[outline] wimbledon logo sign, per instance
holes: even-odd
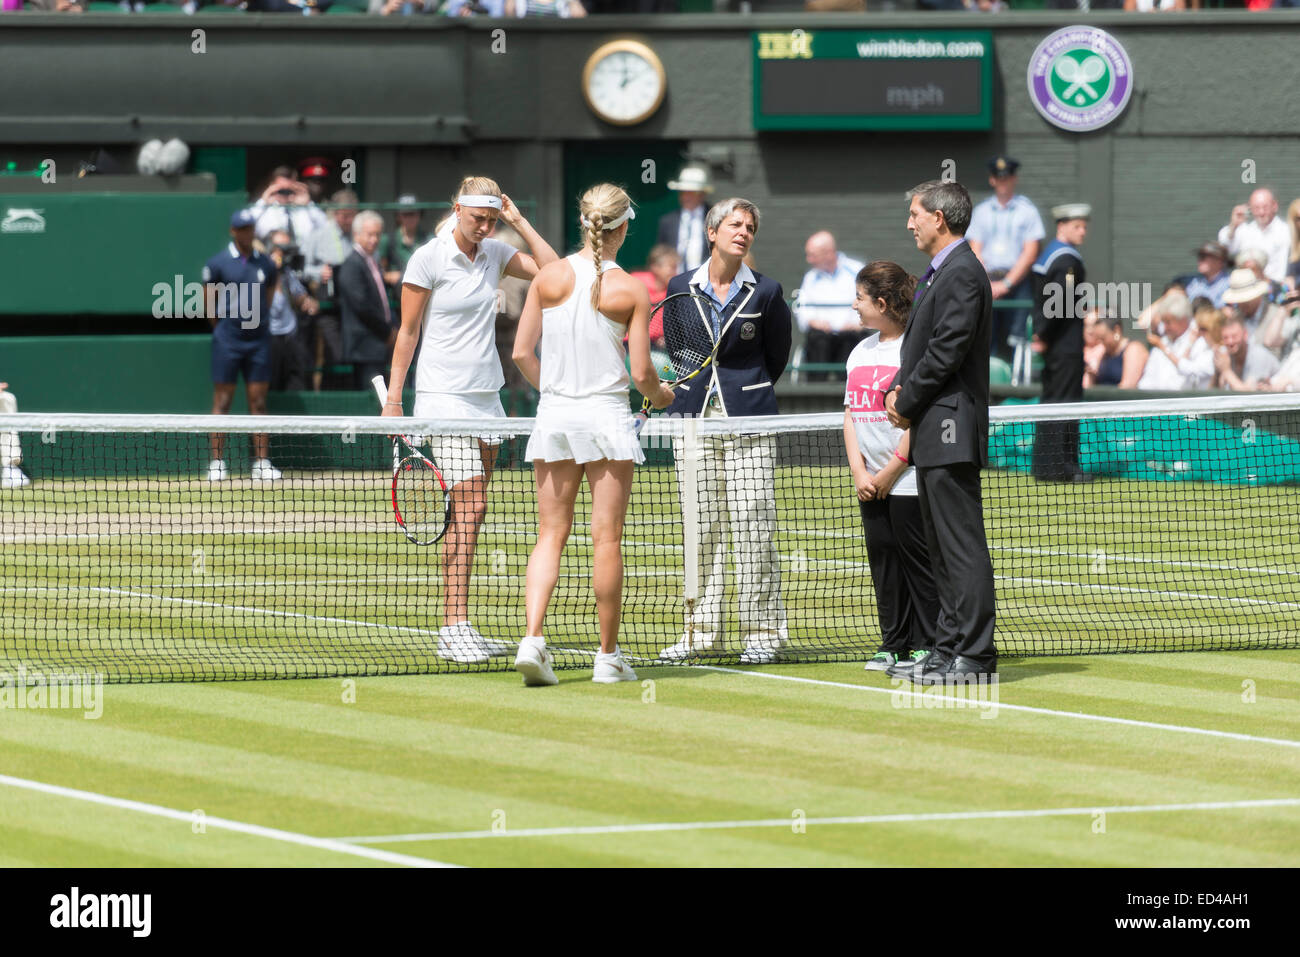
[[[1038,111],[1049,122],[1065,130],[1083,132],[1101,128],[1117,118],[1129,101],[1133,86],[1132,64],[1125,50],[1109,33],[1093,27],[1071,26],[1054,32],[1040,43],[1030,60],[1027,78],[1031,100]]]

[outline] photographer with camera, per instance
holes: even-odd
[[[325,370],[344,361],[340,307],[336,293],[335,272],[352,252],[352,225],[356,214],[357,194],[348,188],[334,193],[330,198],[334,207],[325,223],[300,244],[305,257],[304,272],[309,289],[320,304],[319,313],[315,320],[313,389],[320,390]],[[346,381],[338,380],[326,384],[331,388],[351,388],[351,378]]]
[[[276,230],[267,239],[267,252],[279,272],[270,310],[271,344],[271,369],[270,390],[275,391],[301,391],[307,389],[307,375],[312,366],[306,330],[299,326],[297,313],[312,317],[319,312],[319,304],[308,292],[300,277],[304,267],[304,257],[286,231]]]
[[[273,171],[270,184],[266,188],[259,199],[250,209],[256,220],[255,235],[264,241],[273,230],[284,230],[289,233],[291,241],[302,243],[313,231],[327,223],[326,213],[313,201],[308,185],[298,180],[294,170],[286,166],[280,166]]]

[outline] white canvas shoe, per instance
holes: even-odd
[[[10,489],[26,487],[30,484],[30,480],[22,470],[17,466],[9,465],[11,466],[4,466],[0,478],[0,488]]]
[[[547,649],[543,638],[528,635],[520,641],[515,661],[515,668],[523,677],[525,686],[555,685],[559,682],[552,669],[553,657]]]
[[[660,661],[675,662],[681,662],[702,654],[709,654],[716,653],[722,650],[715,634],[708,632],[696,632],[689,636],[684,636],[677,643],[660,651],[658,657]]]
[[[207,481],[212,482],[226,481],[229,478],[226,464],[224,460],[214,459],[209,464],[207,475]]]
[[[475,639],[473,634],[467,629],[467,623],[461,622],[451,626],[443,626],[439,630],[437,653],[442,658],[459,663],[480,663],[489,660],[489,655]]]
[[[251,473],[252,480],[257,481],[277,481],[283,478],[282,472],[273,466],[269,459],[262,458],[255,461],[252,466]]]
[[[637,675],[630,665],[623,659],[620,648],[616,647],[615,653],[607,654],[602,652],[596,653],[592,681],[598,683],[612,683],[637,680]]]
[[[511,653],[515,649],[512,644],[502,640],[486,638],[470,623],[466,622],[461,625],[466,629],[478,645],[490,656],[503,656]]]

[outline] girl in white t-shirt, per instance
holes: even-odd
[[[889,424],[883,400],[900,368],[903,337],[918,282],[896,263],[876,260],[863,268],[856,277],[856,298],[853,305],[863,327],[878,332],[859,343],[847,361],[844,430],[845,446],[859,504],[876,596],[881,630],[881,647],[866,665],[866,670],[886,671],[893,677],[909,677],[913,668],[923,663],[935,641],[940,605],[931,567],[914,468],[909,463],[910,434]]]
[[[559,258],[491,178],[468,176],[458,188],[451,223],[412,255],[402,280],[402,322],[394,349],[384,416],[402,416],[402,393],[418,339],[422,353],[417,370],[414,415],[418,418],[505,418],[499,395],[505,381],[495,343],[497,290],[503,275],[531,280],[541,268]],[[511,650],[507,642],[484,638],[471,623],[468,611],[469,582],[476,542],[486,513],[486,491],[500,438],[489,433],[481,436],[435,436],[430,439],[432,455],[451,488],[452,514],[443,542],[444,622],[439,632],[438,655],[455,662],[474,663]],[[532,256],[489,236],[500,217],[526,241]]]
[[[623,341],[628,340],[632,378],[657,409],[671,404],[674,393],[660,381],[651,358],[648,328],[650,305],[647,289],[613,262],[634,215],[629,196],[617,186],[602,184],[587,190],[579,204],[585,244],[579,252],[542,269],[529,291],[516,336],[513,357],[526,379],[541,392],[536,422],[525,453],[534,464],[538,493],[539,533],[527,566],[525,610],[527,630],[514,663],[528,685],[557,684],[543,636],[544,616],[558,578],[561,554],[572,528],[575,501],[585,475],[592,492],[593,581],[600,627],[600,651],[595,657],[593,681],[607,683],[637,679],[617,645],[623,579],[621,540],[635,464],[643,461],[629,406],[628,376]]]

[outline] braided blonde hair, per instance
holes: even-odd
[[[587,245],[593,253],[596,275],[591,294],[592,307],[598,311],[601,291],[604,230],[604,224],[621,216],[631,205],[630,196],[622,189],[607,182],[592,187],[583,194],[579,206],[580,216]]]

